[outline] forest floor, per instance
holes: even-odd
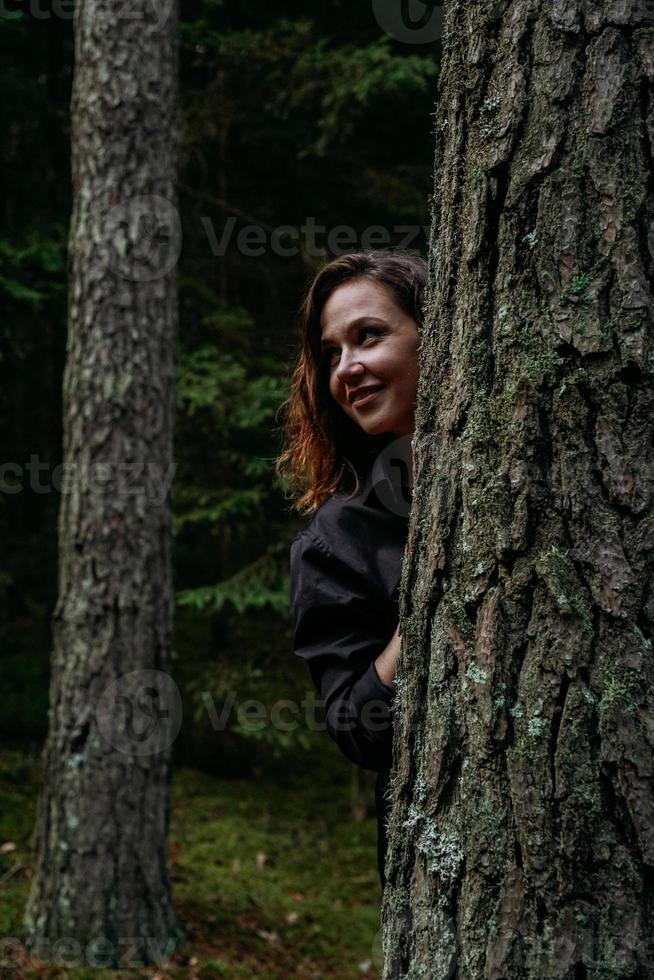
[[[2,750],[0,754],[0,976],[24,980],[103,980],[141,977],[175,980],[251,979],[286,980],[290,977],[370,980],[379,976],[380,962],[380,892],[376,862],[376,821],[373,807],[363,819],[353,820],[347,762],[337,770],[343,778],[317,777],[319,762],[312,761],[310,770],[283,778],[222,779],[186,767],[173,772],[170,845],[175,913],[186,937],[155,966],[142,966],[144,948],[120,951],[126,968],[110,970],[90,964],[84,950],[61,951],[62,966],[47,965],[25,953],[22,919],[33,869],[32,837],[40,779],[40,758],[33,752]]]

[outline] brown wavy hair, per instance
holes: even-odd
[[[320,357],[321,315],[328,298],[342,284],[358,279],[367,278],[386,286],[402,310],[414,319],[420,330],[423,323],[423,298],[427,277],[427,264],[419,255],[387,250],[348,253],[331,261],[317,273],[309,285],[298,315],[298,355],[291,374],[289,396],[280,408],[284,418],[281,426],[283,449],[276,462],[275,473],[290,485],[294,510],[310,515],[335,491],[347,491],[353,479],[352,493],[358,492],[360,479],[371,454],[379,451],[389,440],[389,434],[370,436],[342,411],[329,391],[327,370]]]

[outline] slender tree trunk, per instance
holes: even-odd
[[[169,675],[172,616],[170,496],[173,473],[174,359],[177,316],[175,266],[181,244],[175,201],[177,138],[177,30],[175,5],[141,0],[117,5],[81,0],[75,10],[76,62],[72,109],[72,158],[74,204],[69,241],[71,264],[67,361],[64,380],[64,469],[59,520],[59,595],[53,618],[54,644],[50,697],[50,728],[44,754],[45,783],[36,826],[37,865],[26,917],[30,950],[46,960],[61,954],[87,965],[132,966],[169,957],[180,934],[171,905],[168,846],[170,749],[181,720],[179,694]]]
[[[652,348],[654,69],[654,15],[641,0],[451,0],[436,128],[435,212],[430,248],[430,279],[416,427],[416,489],[401,590],[402,655],[399,673],[393,795],[384,915],[385,978],[654,978],[654,744],[652,620],[654,354]]]

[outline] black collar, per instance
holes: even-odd
[[[362,502],[367,506],[386,509],[398,517],[408,519],[413,499],[413,486],[409,482],[411,476],[406,459],[398,452],[392,452],[392,446],[379,451],[375,449],[369,453],[367,470],[364,476],[360,492]]]

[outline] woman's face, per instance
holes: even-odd
[[[330,393],[346,414],[370,435],[389,433],[398,436],[413,434],[415,426],[414,416],[418,376],[418,353],[420,335],[415,321],[398,306],[390,289],[370,279],[362,278],[344,284],[335,289],[325,304],[321,318],[321,340]],[[369,387],[376,392],[369,397],[357,399]]]

